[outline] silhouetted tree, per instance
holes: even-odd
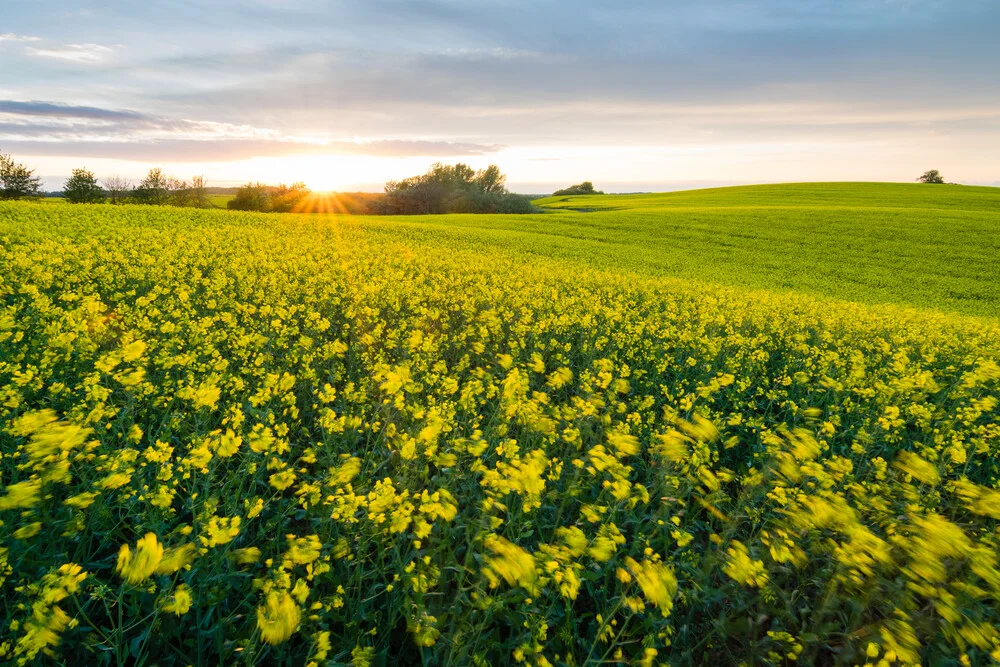
[[[200,175],[192,178],[191,185],[189,191],[189,199],[190,205],[199,208],[207,208],[211,206],[207,193],[205,181],[204,177]]]
[[[282,184],[270,190],[270,210],[277,212],[294,212],[300,210],[303,200],[311,194],[311,190],[302,182],[295,182],[290,187]]]
[[[475,180],[481,191],[490,194],[503,194],[507,191],[505,186],[506,176],[500,172],[499,168],[495,165],[490,165],[484,170],[477,172]]]
[[[67,201],[74,204],[85,203],[102,203],[105,199],[104,193],[93,173],[85,169],[81,168],[73,170],[70,178],[64,184],[64,196]]]
[[[552,196],[585,195],[605,194],[604,192],[596,190],[591,181],[586,181],[554,192]]]
[[[265,212],[271,211],[271,201],[269,187],[258,181],[245,184],[239,188],[234,198],[227,202],[227,208],[231,210],[256,211]]]
[[[169,203],[170,193],[171,179],[164,175],[160,168],[153,168],[134,190],[134,197],[138,203],[154,205],[164,205]]]
[[[935,184],[943,184],[945,182],[938,170],[929,170],[917,179],[920,183]]]
[[[130,193],[132,188],[131,182],[127,179],[123,177],[115,175],[104,179],[103,184],[111,204],[119,204],[124,202]]]
[[[500,212],[519,213],[533,212],[534,208],[528,198],[508,192],[505,186],[506,178],[495,164],[477,172],[463,162],[452,166],[435,163],[422,175],[385,183],[385,196],[377,205],[378,212],[386,214],[494,213]]]
[[[41,195],[40,186],[40,178],[35,175],[33,170],[20,163],[16,163],[9,155],[0,153],[0,199],[20,199],[37,197]]]

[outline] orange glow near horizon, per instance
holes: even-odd
[[[292,213],[346,214],[350,212],[344,205],[339,195],[334,192],[311,192],[293,209]]]

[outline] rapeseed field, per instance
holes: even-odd
[[[599,250],[577,234],[535,244],[531,227],[631,224],[633,211],[547,213],[521,223],[500,217],[376,220],[326,215],[261,215],[148,207],[0,205],[0,661],[15,664],[738,664],[972,665],[1000,662],[1000,323],[993,316],[971,317],[943,303],[939,311],[910,285],[847,300],[840,285],[795,290],[752,270],[748,281],[713,279],[716,259],[690,265],[637,267],[643,257]],[[973,270],[959,278],[983,293],[966,312],[989,316],[995,287]],[[875,276],[884,265],[871,255],[859,270]],[[977,222],[985,230],[993,219],[988,202]]]

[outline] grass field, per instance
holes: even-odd
[[[548,211],[536,215],[383,218],[255,214],[187,209],[0,203],[0,660],[123,664],[774,664],[989,664],[1000,659],[1000,399],[999,190],[950,186],[812,184],[538,201]]]
[[[786,289],[869,303],[895,303],[982,315],[1000,316],[1000,188],[895,184],[840,183],[832,184],[797,184],[737,187],[648,195],[540,199],[536,204],[556,209],[577,208],[599,209],[592,213],[565,213],[557,218],[539,220],[530,230],[553,238],[548,245],[557,253],[563,236],[573,240],[572,245],[591,255],[606,266],[749,287]],[[513,220],[508,228],[523,230],[525,226]],[[479,224],[496,227],[484,220]]]
[[[234,198],[234,195],[224,194],[212,194],[208,196],[209,203],[216,208],[226,209],[228,202]]]

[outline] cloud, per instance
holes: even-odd
[[[55,59],[84,64],[93,64],[105,61],[114,53],[114,49],[99,44],[86,43],[82,44],[68,44],[53,48],[47,48],[25,47],[25,53],[37,57]]]
[[[0,105],[0,146],[14,140],[44,151],[91,151],[162,160],[180,154],[212,158],[330,151],[393,155],[477,155],[497,148],[538,149],[537,157],[558,156],[577,147],[730,145],[761,143],[861,142],[870,147],[857,163],[872,163],[893,146],[971,146],[967,159],[995,154],[1000,141],[1000,42],[994,35],[1000,16],[1000,2],[989,0],[937,3],[915,0],[632,0],[626,3],[513,0],[374,0],[319,3],[301,0],[215,0],[209,3],[131,3],[129,7],[89,3],[95,15],[61,18],[58,11],[32,12],[26,3],[13,3],[3,29],[18,31],[1,40],[3,87],[0,98],[50,101]],[[554,169],[569,161],[537,165]]]
[[[198,140],[171,139],[151,142],[125,141],[43,141],[3,140],[4,149],[23,155],[38,156],[109,158],[147,162],[154,161],[177,162],[221,162],[270,157],[342,155],[358,155],[399,158],[408,157],[451,158],[482,156],[502,150],[504,146],[417,140],[377,140],[352,142],[340,141],[321,143],[308,143],[299,141],[238,139]]]
[[[42,40],[39,37],[23,35],[18,35],[14,33],[4,33],[0,35],[0,43],[7,41],[12,42],[36,42]]]
[[[138,112],[129,110],[116,110],[87,106],[78,106],[47,102],[35,101],[24,101],[0,100],[0,113],[6,113],[15,115],[106,120],[133,120],[147,118],[147,116]]]
[[[221,161],[292,155],[363,155],[381,157],[452,157],[485,155],[503,150],[503,145],[438,140],[389,138],[346,140],[327,137],[290,135],[266,128],[211,121],[169,118],[137,111],[61,104],[42,101],[22,101],[0,100],[0,139],[6,148],[32,155],[98,157],[138,160],[192,161]]]

